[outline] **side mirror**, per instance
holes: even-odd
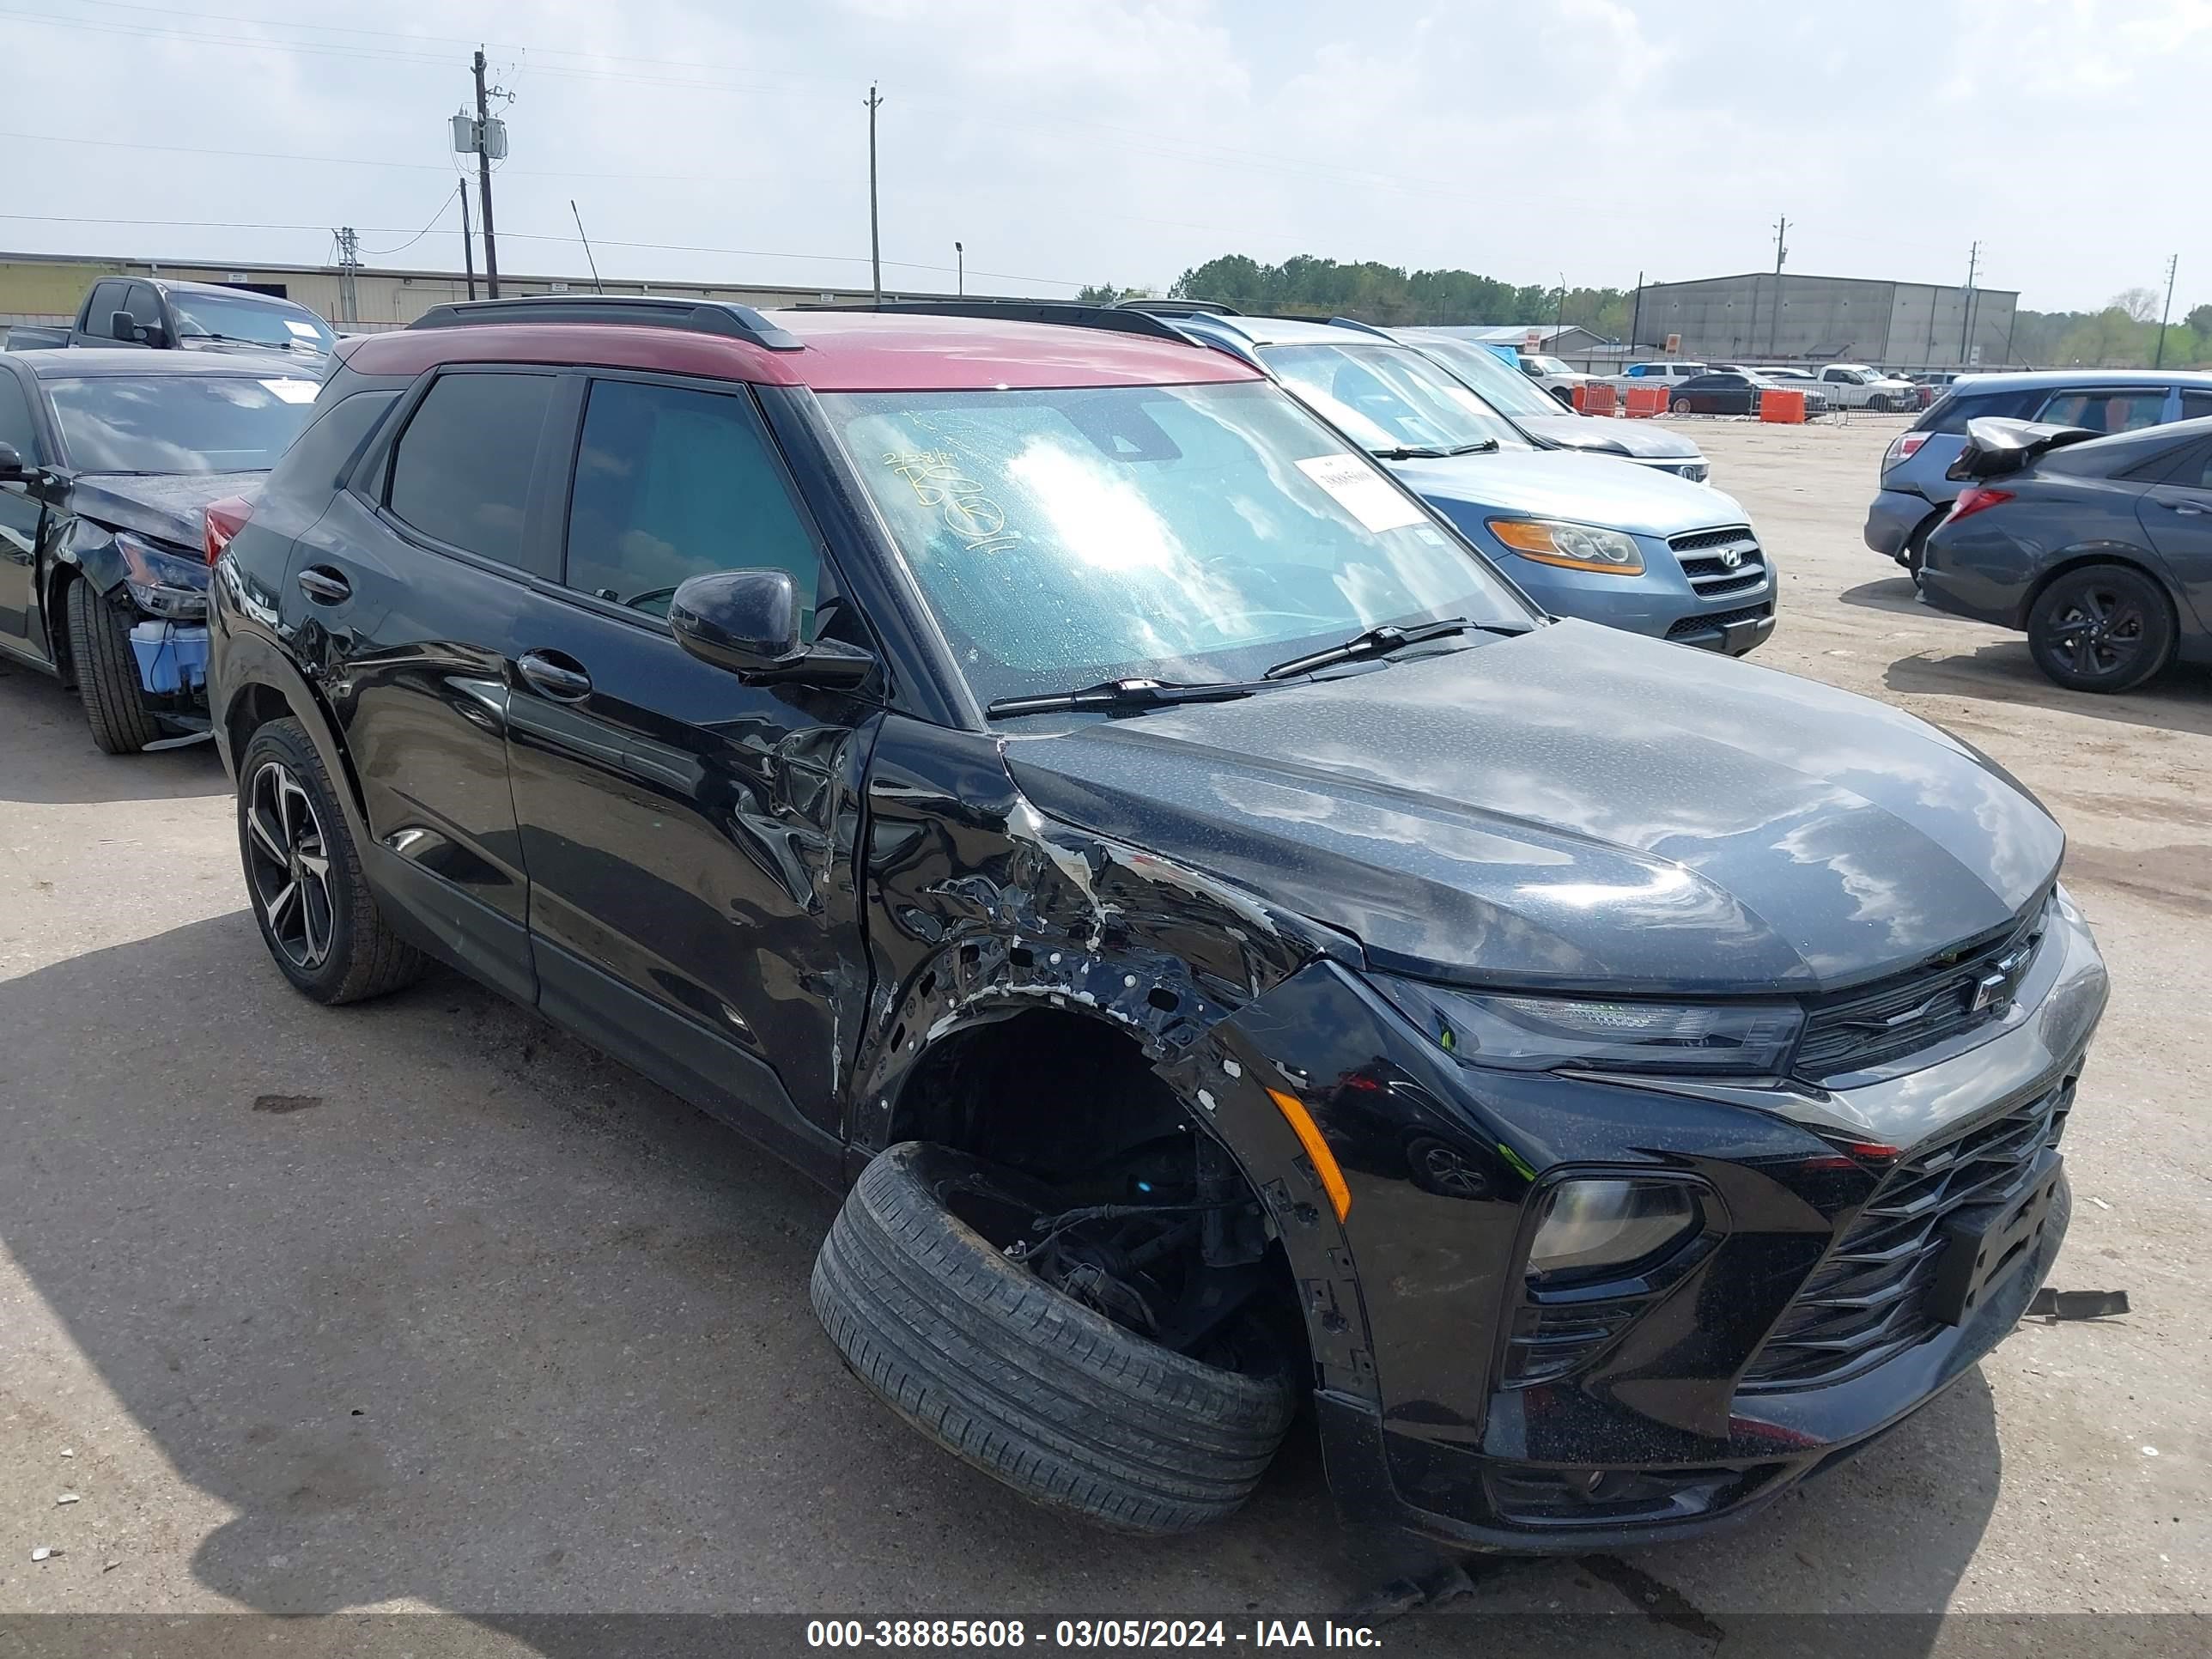
[[[138,340],[137,323],[132,313],[126,310],[118,310],[111,313],[109,332],[111,339],[127,343],[137,343]]]
[[[26,464],[16,449],[11,445],[0,441],[0,482],[30,482],[37,477],[40,469]]]
[[[751,568],[696,576],[681,584],[670,601],[666,617],[680,646],[692,656],[750,680],[851,686],[864,681],[875,663],[872,653],[832,641],[820,641],[810,648],[800,641],[800,608],[791,574],[780,568]]]

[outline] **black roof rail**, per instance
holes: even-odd
[[[1160,299],[1139,296],[1116,301],[1115,309],[1138,311],[1161,316],[1190,315],[1194,314],[1235,316],[1244,314],[1225,303],[1196,299]]]
[[[1396,337],[1381,326],[1346,316],[1330,316],[1327,320],[1330,325],[1344,327],[1395,341]]]
[[[430,308],[407,327],[419,329],[501,324],[610,324],[664,327],[735,339],[775,350],[802,350],[805,343],[754,308],[738,303],[644,295],[552,295],[442,304]]]
[[[959,299],[866,301],[856,304],[803,303],[792,308],[810,311],[857,311],[890,313],[946,316],[1082,326],[1189,344],[1197,343],[1165,320],[1149,313],[1069,301]]]

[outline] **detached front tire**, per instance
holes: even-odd
[[[951,1211],[946,1194],[982,1166],[949,1148],[911,1141],[885,1150],[863,1170],[817,1255],[811,1290],[816,1315],[855,1375],[907,1421],[955,1455],[1030,1499],[1121,1533],[1177,1534],[1226,1517],[1250,1496],[1291,1422],[1297,1398],[1290,1377],[1213,1366],[1155,1343],[1066,1295],[1012,1261]]]
[[[161,728],[155,717],[144,705],[126,611],[80,577],[68,583],[64,610],[71,660],[77,687],[96,746],[109,755],[137,754],[161,737]]]

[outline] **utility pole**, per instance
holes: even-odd
[[[954,243],[956,252],[957,287],[956,290],[957,295],[964,296],[964,249],[962,241],[956,240]]]
[[[1962,307],[1962,321],[1960,342],[1958,357],[1958,365],[1961,369],[1968,366],[1968,347],[1974,289],[1974,282],[1978,259],[1978,240],[1970,246],[1970,260]]]
[[[1631,335],[1629,343],[1630,351],[1632,356],[1639,349],[1640,335],[1640,318],[1642,291],[1644,285],[1644,272],[1638,270],[1632,308]]]
[[[1559,341],[1564,332],[1564,307],[1567,291],[1565,276],[1562,271],[1558,293],[1557,310],[1555,320],[1555,332],[1552,345],[1553,355],[1556,355],[1559,349]]]
[[[335,232],[338,252],[339,309],[342,314],[340,320],[350,323],[359,323],[356,273],[360,266],[357,234],[352,227],[341,227]]]
[[[2162,357],[2178,266],[2178,253],[2170,257],[2165,303],[2161,314],[2154,368],[2162,368]]]
[[[875,302],[880,304],[883,299],[882,287],[878,198],[877,112],[883,100],[872,82],[866,105],[868,112],[869,179],[872,288]]]
[[[459,197],[463,230],[465,268],[469,301],[474,301],[477,296],[473,252],[473,234],[471,225],[466,179],[457,179],[457,191]]]
[[[477,148],[480,197],[483,216],[488,297],[500,298],[500,283],[496,253],[491,179],[491,164],[485,54],[480,47],[474,53],[472,61],[479,138]]]
[[[595,260],[575,203],[572,198],[571,202],[572,216],[574,219],[592,273],[595,293],[604,294],[604,289],[597,272]]]
[[[1787,251],[1785,239],[1789,223],[1784,216],[1778,218],[1776,232],[1775,290],[1770,328],[1769,357],[1776,356],[1778,350],[1778,323],[1783,303],[1782,277]]]

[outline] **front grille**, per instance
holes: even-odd
[[[2047,904],[2039,903],[2004,931],[1876,986],[1853,990],[1810,1008],[1794,1068],[1802,1078],[1818,1082],[1883,1064],[1996,1018],[2010,1006],[2009,990],[2026,969],[2047,925]],[[1993,995],[1983,989],[1985,981],[1993,981]]]
[[[1748,526],[1734,526],[1674,537],[1668,541],[1683,573],[1699,598],[1708,599],[1755,590],[1765,585],[1769,574],[1759,544]]]
[[[2060,1142],[2075,1088],[2070,1080],[2038,1097],[1990,1115],[1940,1144],[1911,1152],[1890,1172],[1798,1293],[1744,1374],[1741,1388],[1771,1391],[1826,1385],[1858,1375],[1928,1337],[1942,1327],[1928,1307],[1945,1246],[1944,1221],[1967,1206],[2002,1203],[2027,1187],[2039,1154]]]
[[[1745,1468],[1667,1468],[1650,1470],[1574,1470],[1506,1466],[1492,1468],[1486,1479],[1493,1510],[1506,1522],[1531,1527],[1597,1527],[1630,1522],[1684,1519],[1733,1506],[1772,1480],[1787,1466],[1765,1463]]]
[[[1763,617],[1771,614],[1771,605],[1763,604],[1720,612],[1693,615],[1679,619],[1669,627],[1666,637],[1670,640],[1680,640],[1702,635],[1722,629],[1731,623]]]

